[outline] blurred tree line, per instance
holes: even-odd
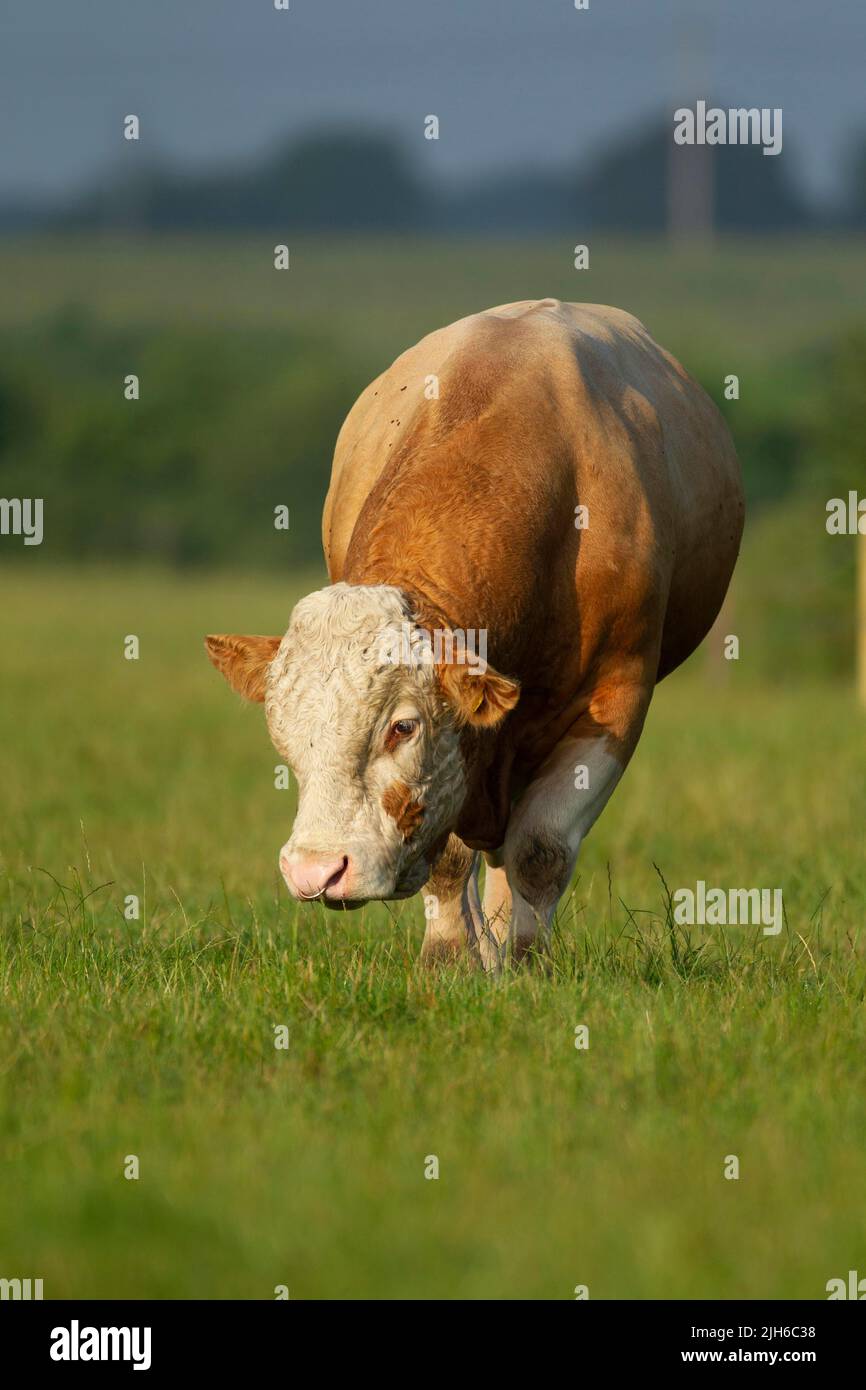
[[[517,168],[502,175],[478,176],[447,188],[426,176],[422,150],[413,157],[386,132],[349,130],[313,131],[273,149],[258,160],[211,171],[183,170],[147,161],[142,152],[106,174],[96,187],[48,209],[19,201],[0,202],[0,229],[121,227],[160,231],[283,228],[289,231],[392,232],[404,231],[523,234],[597,229],[631,232],[662,232],[668,224],[668,173],[674,134],[670,120],[642,122],[639,129],[617,139],[595,157],[548,170]],[[836,208],[818,211],[791,178],[791,151],[767,159],[759,146],[718,146],[706,151],[712,163],[714,224],[718,230],[775,233],[815,227],[866,227],[866,138],[852,149],[846,196]]]
[[[179,565],[231,563],[288,568],[320,558],[320,518],[337,428],[364,383],[361,373],[342,362],[333,342],[288,330],[165,327],[146,330],[103,326],[82,309],[71,308],[30,330],[0,333],[0,496],[43,496],[46,516],[44,551],[55,559],[125,559],[148,556]],[[117,361],[133,362],[146,387],[139,400],[126,400]],[[274,529],[274,509],[282,505],[290,509],[289,531]]]
[[[813,394],[802,422],[798,463],[783,498],[747,517],[746,541],[735,579],[737,626],[758,670],[770,680],[783,683],[802,673],[850,677],[854,669],[858,615],[856,606],[858,537],[830,534],[826,528],[828,500],[847,497],[851,489],[866,498],[866,328],[843,331],[829,347],[815,354],[807,366]],[[747,477],[753,464],[738,425],[734,434]]]

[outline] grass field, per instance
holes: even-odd
[[[572,892],[560,911],[549,973],[531,967],[492,981],[458,969],[420,970],[421,907],[417,900],[343,917],[293,907],[277,881],[276,854],[292,820],[292,793],[273,789],[275,760],[258,710],[238,703],[206,662],[200,639],[208,630],[282,631],[295,597],[321,579],[182,578],[162,572],[52,569],[32,562],[3,571],[3,784],[0,1057],[0,1277],[43,1277],[46,1297],[269,1297],[284,1283],[293,1298],[572,1298],[579,1284],[594,1298],[825,1297],[826,1282],[866,1263],[866,1216],[861,1196],[866,1154],[866,858],[866,736],[844,684],[761,684],[741,662],[713,681],[700,654],[659,689],[634,764],[584,848]],[[778,938],[739,928],[671,930],[656,864],[670,886],[783,887],[787,922]],[[141,920],[124,920],[125,895],[141,896]],[[139,635],[140,660],[123,660],[123,638]],[[289,1050],[274,1049],[274,1026],[289,1026]],[[726,1155],[739,1156],[740,1180],[724,1179]],[[575,1025],[589,1025],[589,1049],[574,1049]],[[427,1156],[439,1157],[439,1181],[424,1180]],[[129,1154],[141,1161],[138,1181],[123,1178]]]

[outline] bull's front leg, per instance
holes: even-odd
[[[485,875],[482,908],[484,920],[485,968],[498,968],[504,958],[504,945],[508,939],[513,910],[513,894],[508,879],[502,849],[492,852],[484,851]]]
[[[521,958],[533,946],[546,946],[555,909],[571,880],[581,843],[606,805],[623,772],[640,736],[652,687],[648,684],[623,686],[592,705],[590,713],[557,744],[511,812],[504,847],[504,870],[511,896],[511,918],[488,918],[487,929],[496,937],[500,960]],[[501,886],[494,877],[492,893],[503,895]]]
[[[453,960],[467,953],[476,964],[481,961],[481,941],[484,923],[479,900],[477,854],[471,850],[455,835],[451,834],[432,869],[430,877],[422,891],[427,925],[421,951],[421,960],[425,963]]]

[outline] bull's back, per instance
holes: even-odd
[[[744,502],[740,467],[728,428],[716,405],[673,356],[660,347],[636,319],[619,311],[593,306],[568,306],[576,356],[586,371],[596,372],[596,394],[630,435],[630,468],[639,494],[643,494],[651,514],[647,534],[647,551],[653,554],[657,587],[667,586],[661,634],[658,679],[676,667],[697,647],[712,625],[722,605],[738,555],[744,520]]]
[[[423,552],[423,575],[450,596],[454,622],[486,623],[503,634],[500,661],[523,680],[552,654],[568,650],[566,684],[598,659],[600,647],[634,643],[638,626],[658,657],[659,678],[684,659],[708,631],[724,598],[739,546],[743,515],[739,468],[727,428],[709,397],[630,315],[600,306],[565,305],[546,300],[505,306],[461,321],[424,339],[401,357],[361,395],[340,433],[323,521],[323,538],[331,580],[395,578]],[[546,610],[560,628],[558,643],[525,636]],[[585,527],[574,524],[577,505],[585,508]]]

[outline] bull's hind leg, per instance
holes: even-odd
[[[453,959],[467,952],[477,961],[479,957],[479,936],[483,926],[477,880],[477,854],[466,847],[458,837],[451,833],[443,850],[434,864],[429,880],[422,890],[427,924],[420,957],[425,963]]]
[[[512,895],[511,919],[507,932],[499,933],[500,955],[519,959],[533,945],[545,945],[555,909],[570,881],[581,844],[608,801],[623,772],[640,735],[651,692],[649,685],[618,688],[612,696],[591,703],[590,711],[555,748],[512,810],[504,846],[505,868]]]

